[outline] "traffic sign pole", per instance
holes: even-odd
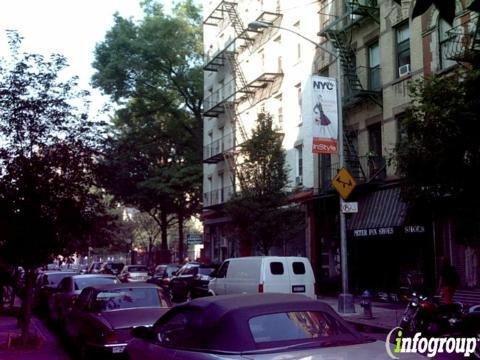
[[[349,293],[348,274],[348,258],[347,249],[346,226],[345,215],[341,208],[342,199],[339,195],[339,207],[340,229],[340,237],[342,280],[342,294],[339,295],[338,304],[338,310],[342,313],[354,313],[355,309],[353,301],[353,295]],[[339,157],[340,167],[343,168],[345,163],[344,160],[343,115],[342,92],[342,78],[340,54],[340,50],[338,47],[337,52],[336,65],[337,87],[337,105],[338,111]]]

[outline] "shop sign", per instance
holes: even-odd
[[[380,228],[359,229],[353,231],[354,238],[355,237],[361,237],[378,236],[382,236],[393,235],[395,231],[393,227],[382,227]]]
[[[404,227],[404,232],[407,234],[421,234],[425,233],[425,226],[421,225],[409,225]]]
[[[202,235],[198,234],[188,234],[187,237],[187,244],[190,245],[197,244],[201,244],[203,243],[203,239]]]

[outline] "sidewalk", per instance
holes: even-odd
[[[36,348],[27,350],[11,349],[7,349],[7,344],[9,340],[20,335],[20,331],[17,326],[17,320],[15,314],[18,309],[17,301],[13,309],[7,309],[0,313],[0,359],[5,360],[69,360],[70,358],[56,338],[51,332],[36,316],[32,317],[30,328],[31,332],[39,337],[39,343]]]
[[[363,313],[363,308],[360,306],[358,301],[355,301],[355,313],[349,314],[343,314],[338,312],[338,299],[333,297],[327,297],[319,296],[318,299],[328,304],[341,316],[347,321],[364,331],[369,332],[387,333],[398,325],[399,322],[404,311],[405,305],[375,302],[372,303],[372,310],[373,318],[366,318]]]

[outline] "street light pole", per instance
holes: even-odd
[[[337,101],[338,123],[338,146],[340,169],[345,166],[344,154],[343,121],[342,90],[342,77],[340,53],[338,47],[335,53],[312,40],[293,30],[279,26],[274,25],[273,23],[261,21],[254,21],[249,24],[247,28],[254,30],[265,28],[274,28],[290,32],[300,37],[314,45],[315,47],[324,51],[333,56],[334,56],[336,64],[337,86]],[[348,259],[347,248],[346,225],[345,215],[341,209],[342,200],[339,196],[340,241],[341,259],[342,287],[342,292],[339,296],[338,303],[338,311],[344,313],[354,313],[355,309],[353,299],[353,295],[349,293],[348,272]]]

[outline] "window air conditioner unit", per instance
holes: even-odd
[[[398,68],[399,74],[400,77],[404,76],[410,73],[410,64],[407,64],[403,65]]]
[[[298,186],[302,185],[303,183],[303,177],[301,176],[296,176],[295,181],[295,185]]]

